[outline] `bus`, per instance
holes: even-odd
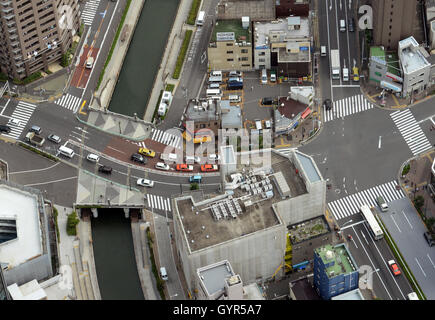
[[[371,210],[370,209],[368,205],[364,205],[362,206],[361,206],[360,210],[364,218],[369,229],[374,237],[375,240],[379,240],[383,238],[384,234]]]
[[[204,22],[205,15],[205,11],[200,11],[197,18],[196,25],[198,26],[202,26]]]

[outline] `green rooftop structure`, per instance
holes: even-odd
[[[401,92],[402,88],[400,83],[402,82],[401,74],[401,70],[397,53],[393,52],[386,52],[383,46],[371,46],[370,51],[369,79],[382,87],[387,86],[388,89],[392,89],[396,92]]]
[[[212,33],[211,42],[217,42],[217,33],[234,32],[234,38],[236,42],[241,42],[245,41],[247,42],[251,42],[251,33],[249,28],[245,29],[242,26],[242,20],[217,20]]]

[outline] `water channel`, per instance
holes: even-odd
[[[138,22],[121,70],[109,107],[110,111],[130,116],[133,116],[135,112],[139,118],[143,118],[154,81],[154,78],[158,70],[175,16],[178,6],[180,0],[146,0]]]
[[[143,300],[144,298],[137,269],[133,245],[130,219],[125,217],[123,209],[98,209],[98,218],[91,218],[92,224],[92,235],[94,256],[99,287],[102,300]]]

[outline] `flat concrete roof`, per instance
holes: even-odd
[[[237,0],[233,1],[229,0],[221,0],[217,7],[217,15],[218,19],[235,19],[240,17],[247,16],[252,20],[262,20],[266,21],[275,19],[275,0]]]
[[[400,57],[401,61],[402,67],[405,73],[412,73],[430,65],[422,54],[418,49],[418,44],[414,37],[411,36],[403,40],[399,41],[399,48],[402,49]]]
[[[214,264],[206,266],[207,267],[199,268],[197,271],[200,280],[210,296],[214,294],[219,291],[223,291],[225,287],[225,279],[226,279],[236,274],[232,270],[230,263],[226,260]]]
[[[286,47],[287,48],[282,48],[282,47],[278,49],[278,62],[282,62],[286,63],[293,62],[310,62],[311,60],[310,48],[311,47],[302,45],[302,46],[307,48],[307,50],[300,50],[301,46],[297,43],[290,44],[288,43]],[[290,50],[292,51],[287,51]],[[290,52],[293,51],[295,52]]]
[[[30,259],[38,256],[43,253],[42,246],[42,232],[40,228],[40,217],[38,207],[38,196],[0,183],[0,219],[16,219],[17,238],[0,244],[0,261],[4,263],[9,263],[11,267],[20,265]]]
[[[317,169],[315,163],[312,158],[298,152],[295,153],[303,168],[309,180],[313,183],[321,180],[320,172]]]
[[[242,122],[241,109],[239,105],[231,105],[229,100],[221,100],[221,105],[220,103],[221,111],[221,115],[222,127],[223,129],[234,128],[242,128]]]
[[[314,250],[320,257],[325,265],[332,264],[325,269],[329,278],[333,278],[339,275],[344,274],[348,274],[356,270],[357,270],[357,266],[351,261],[350,254],[348,250],[344,244],[340,244],[335,246],[328,244],[322,247],[318,248]]]
[[[217,38],[217,33],[226,32],[234,32],[234,38],[235,42],[241,42],[245,41],[247,42],[251,42],[251,38],[250,25],[246,30],[242,26],[242,22],[241,17],[240,19],[228,20],[217,20],[215,24],[210,42],[214,42],[218,41]]]
[[[261,47],[266,45],[270,47],[270,43],[281,43],[296,39],[310,38],[309,23],[308,18],[302,17],[298,17],[294,16],[294,17],[283,18],[272,21],[266,22],[254,22],[254,47]],[[299,22],[300,28],[298,29],[289,30],[289,25],[298,24]]]
[[[358,288],[353,290],[352,290],[342,294],[332,297],[331,300],[365,300],[360,290]]]
[[[196,121],[203,121],[220,120],[220,113],[217,104],[219,104],[214,102],[210,103],[204,99],[199,100],[190,100],[186,109],[185,114],[185,121],[191,120]]]

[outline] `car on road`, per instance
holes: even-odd
[[[11,118],[8,123],[9,124],[16,125],[16,126],[20,125],[21,122],[17,119]]]
[[[271,70],[270,73],[270,81],[272,82],[276,82],[276,72],[275,70]]]
[[[93,66],[94,62],[94,58],[91,56],[87,58],[86,63],[86,67],[87,69],[91,69]]]
[[[61,138],[58,136],[54,134],[50,134],[47,138],[49,140],[55,143],[59,144],[61,142]]]
[[[424,237],[430,247],[434,246],[435,244],[435,239],[430,232],[425,232],[424,235]]]
[[[218,171],[218,165],[206,164],[205,165],[201,165],[201,171],[204,172],[211,172]]]
[[[179,171],[188,172],[192,172],[193,170],[193,165],[183,164],[177,164],[176,166],[176,170]]]
[[[151,150],[147,148],[140,148],[138,151],[139,154],[150,157],[154,158],[156,154],[155,151]]]
[[[9,126],[5,125],[0,125],[0,132],[2,133],[5,132],[3,133],[8,133],[12,130],[11,129]]]
[[[401,274],[401,272],[398,267],[397,263],[393,260],[389,260],[388,263],[389,266],[394,276],[397,276]]]
[[[154,181],[148,180],[150,179],[139,178],[137,181],[137,185],[147,187],[153,187],[154,185]]]
[[[353,18],[349,18],[348,21],[348,28],[349,32],[353,32],[355,31],[355,27],[354,20]]]
[[[323,106],[326,111],[331,110],[332,106],[332,101],[329,99],[325,99],[323,103]]]
[[[112,170],[112,168],[108,166],[104,165],[100,165],[102,166],[99,166],[98,171],[106,174],[111,174]]]
[[[167,171],[171,168],[170,167],[169,165],[162,162],[158,162],[157,164],[156,162],[155,168],[158,169]]]
[[[220,155],[214,154],[210,154],[208,158],[210,162],[211,161],[219,161],[220,159]]]
[[[264,105],[272,105],[274,103],[274,99],[271,97],[264,97],[263,99],[262,97],[261,104]]]
[[[189,179],[189,182],[192,183],[201,183],[202,181],[202,176],[200,175],[193,175],[195,176],[191,176]]]
[[[89,153],[91,154],[88,154],[86,159],[91,162],[97,163],[98,161],[99,163],[100,156],[99,156],[95,154]]]
[[[146,164],[147,162],[147,161],[142,155],[135,153],[131,155],[131,160],[135,162],[140,162],[138,163]]]
[[[29,132],[33,132],[39,135],[40,133],[41,135],[42,130],[39,126],[33,125],[29,130]]]
[[[358,67],[353,67],[353,81],[359,81],[359,72]]]

